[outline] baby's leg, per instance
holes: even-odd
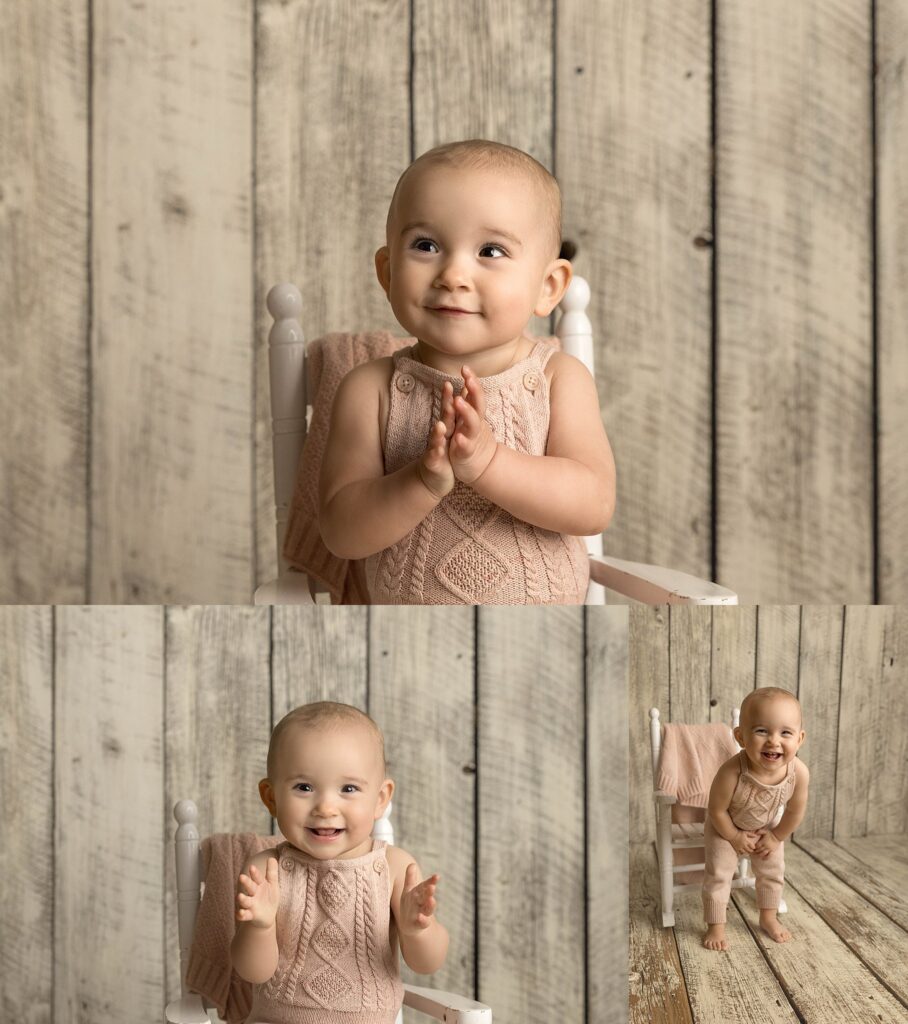
[[[704,828],[705,850],[705,872],[702,890],[702,896],[705,923],[709,926],[703,937],[703,944],[706,948],[717,951],[728,949],[725,934],[726,910],[730,894],[731,882],[737,863],[737,853],[729,842],[716,833],[707,818]]]
[[[760,928],[776,942],[787,942],[792,935],[782,926],[777,917],[778,909],[781,899],[784,880],[784,843],[781,843],[768,858],[754,857],[751,862],[755,877],[756,902],[760,915]]]

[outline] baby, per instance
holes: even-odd
[[[743,749],[720,767],[711,786],[705,827],[705,875],[702,890],[706,930],[702,943],[709,950],[727,950],[725,924],[730,885],[740,855],[750,856],[753,869],[760,926],[776,942],[786,942],[792,937],[777,918],[784,878],[783,844],[803,820],[807,802],[809,771],[796,755],[805,737],[799,701],[790,692],[774,687],[763,687],[749,693],[740,707],[740,724],[734,736]],[[786,808],[778,824],[773,823],[783,803]]]
[[[320,483],[319,527],[326,546],[340,558],[363,559],[371,601],[380,603],[583,603],[588,581],[588,560],[581,536],[602,532],[611,520],[615,499],[615,466],[601,419],[595,381],[580,361],[524,334],[532,315],[547,316],[560,301],[572,277],[571,263],[561,257],[561,198],[556,179],[530,156],[511,147],[481,139],[440,146],[419,157],[400,177],[389,208],[385,244],[375,254],[376,273],[398,321],[416,341],[411,347],[354,368],[343,380],[336,394]]]
[[[402,1002],[403,990],[398,967],[397,942],[407,964],[418,973],[434,973],[445,961],[449,935],[435,917],[437,874],[422,881],[418,865],[404,850],[373,839],[370,833],[391,799],[395,783],[386,777],[383,738],[374,721],[353,706],[322,701],[297,708],[282,719],[273,731],[268,753],[268,777],[259,782],[259,793],[287,840],[255,856],[239,880],[236,917],[239,922],[231,949],[232,964],[240,976],[254,984],[253,1006],[248,1020],[300,1024],[326,1024],[343,1021],[359,1024],[393,1024]]]

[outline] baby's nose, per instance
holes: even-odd
[[[466,267],[466,261],[461,257],[454,255],[447,259],[439,271],[435,281],[435,286],[450,288],[461,286],[467,283],[469,279]]]

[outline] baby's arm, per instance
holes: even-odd
[[[440,876],[433,875],[422,881],[418,864],[400,848],[388,847],[388,854],[393,880],[391,907],[397,928],[402,955],[408,966],[417,973],[430,974],[438,970],[445,961],[449,939],[447,931],[433,915],[436,906],[435,891]]]
[[[757,833],[743,831],[737,828],[727,812],[739,777],[737,756],[723,763],[717,773],[710,788],[708,807],[709,818],[716,832],[730,843],[739,855],[749,854],[754,851],[758,837]]]
[[[763,835],[757,845],[756,852],[767,857],[776,847],[789,838],[803,820],[806,810],[809,782],[809,771],[804,763],[796,758],[795,763],[796,778],[794,790],[779,823]]]
[[[390,375],[390,359],[379,359],[355,368],[341,382],[334,401],[327,444],[323,457],[320,484],[319,528],[325,544],[338,557],[352,559],[367,557],[395,543],[421,522],[456,482],[447,455],[447,435],[453,427],[453,410],[449,414],[449,427],[442,421],[435,423],[424,454],[393,473],[385,475],[380,436],[380,395],[387,386]]]
[[[276,936],[276,915],[279,897],[278,863],[273,849],[254,855],[247,872],[240,875],[238,891],[236,918],[238,922],[231,948],[231,964],[244,980],[259,984],[269,980],[276,970],[279,957]]]
[[[463,368],[467,397],[455,399],[455,429],[449,447],[450,460],[456,476],[517,518],[541,528],[577,536],[593,535],[604,530],[612,518],[615,502],[615,467],[611,449],[602,424],[595,382],[583,363],[562,352],[551,356],[550,421],[545,456],[527,455],[495,442],[484,416],[484,398],[479,380],[467,366]]]

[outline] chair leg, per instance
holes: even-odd
[[[675,922],[673,911],[674,886],[672,849],[671,844],[671,815],[664,810],[659,820],[658,835],[658,845],[662,915],[662,921],[663,927],[673,927]]]

